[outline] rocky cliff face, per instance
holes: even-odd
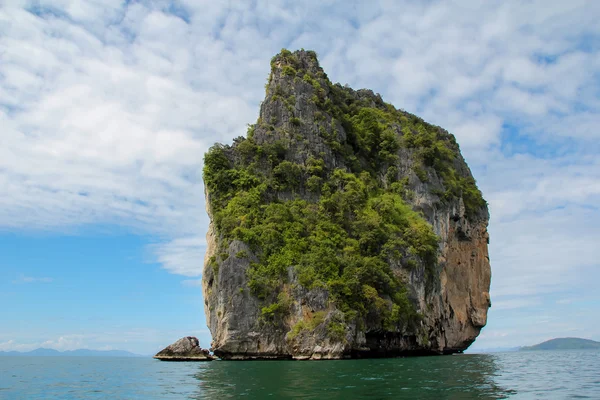
[[[451,133],[392,106],[369,90],[356,90],[332,84],[319,65],[314,51],[282,52],[271,61],[271,73],[257,123],[250,126],[247,137],[237,138],[232,145],[216,145],[206,154],[204,174],[207,211],[211,219],[203,278],[206,319],[212,334],[214,354],[227,359],[270,358],[323,359],[459,352],[470,346],[486,323],[491,273],[488,255],[488,209]]]

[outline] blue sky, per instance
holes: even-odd
[[[473,348],[508,347],[531,344],[557,336],[578,336],[600,340],[599,260],[600,211],[600,3],[595,1],[371,1],[259,1],[247,2],[155,1],[13,0],[0,5],[0,300],[0,350],[26,350],[41,346],[63,350],[77,348],[123,349],[149,354],[184,335],[196,334],[207,347],[210,339],[204,320],[200,286],[207,222],[201,177],[202,155],[213,142],[230,142],[256,120],[271,57],[284,47],[314,49],[331,80],[372,89],[389,102],[454,132],[490,207],[490,253],[493,272],[489,321]]]

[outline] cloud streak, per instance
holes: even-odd
[[[20,275],[18,278],[12,281],[13,284],[19,284],[40,283],[50,283],[54,281],[54,279],[49,277],[35,277],[23,275]]]

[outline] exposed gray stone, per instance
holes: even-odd
[[[209,351],[200,347],[198,339],[195,337],[188,336],[180,339],[159,352],[153,358],[165,361],[210,361],[214,358],[210,355]]]

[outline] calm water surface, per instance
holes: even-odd
[[[231,362],[217,361],[206,363],[169,363],[143,358],[0,357],[0,399],[92,399],[96,398],[125,399],[197,399],[248,398],[361,399],[500,399],[504,398],[527,399],[558,399],[579,398],[600,399],[600,352],[568,351],[530,352],[368,360],[304,362],[296,361]]]

